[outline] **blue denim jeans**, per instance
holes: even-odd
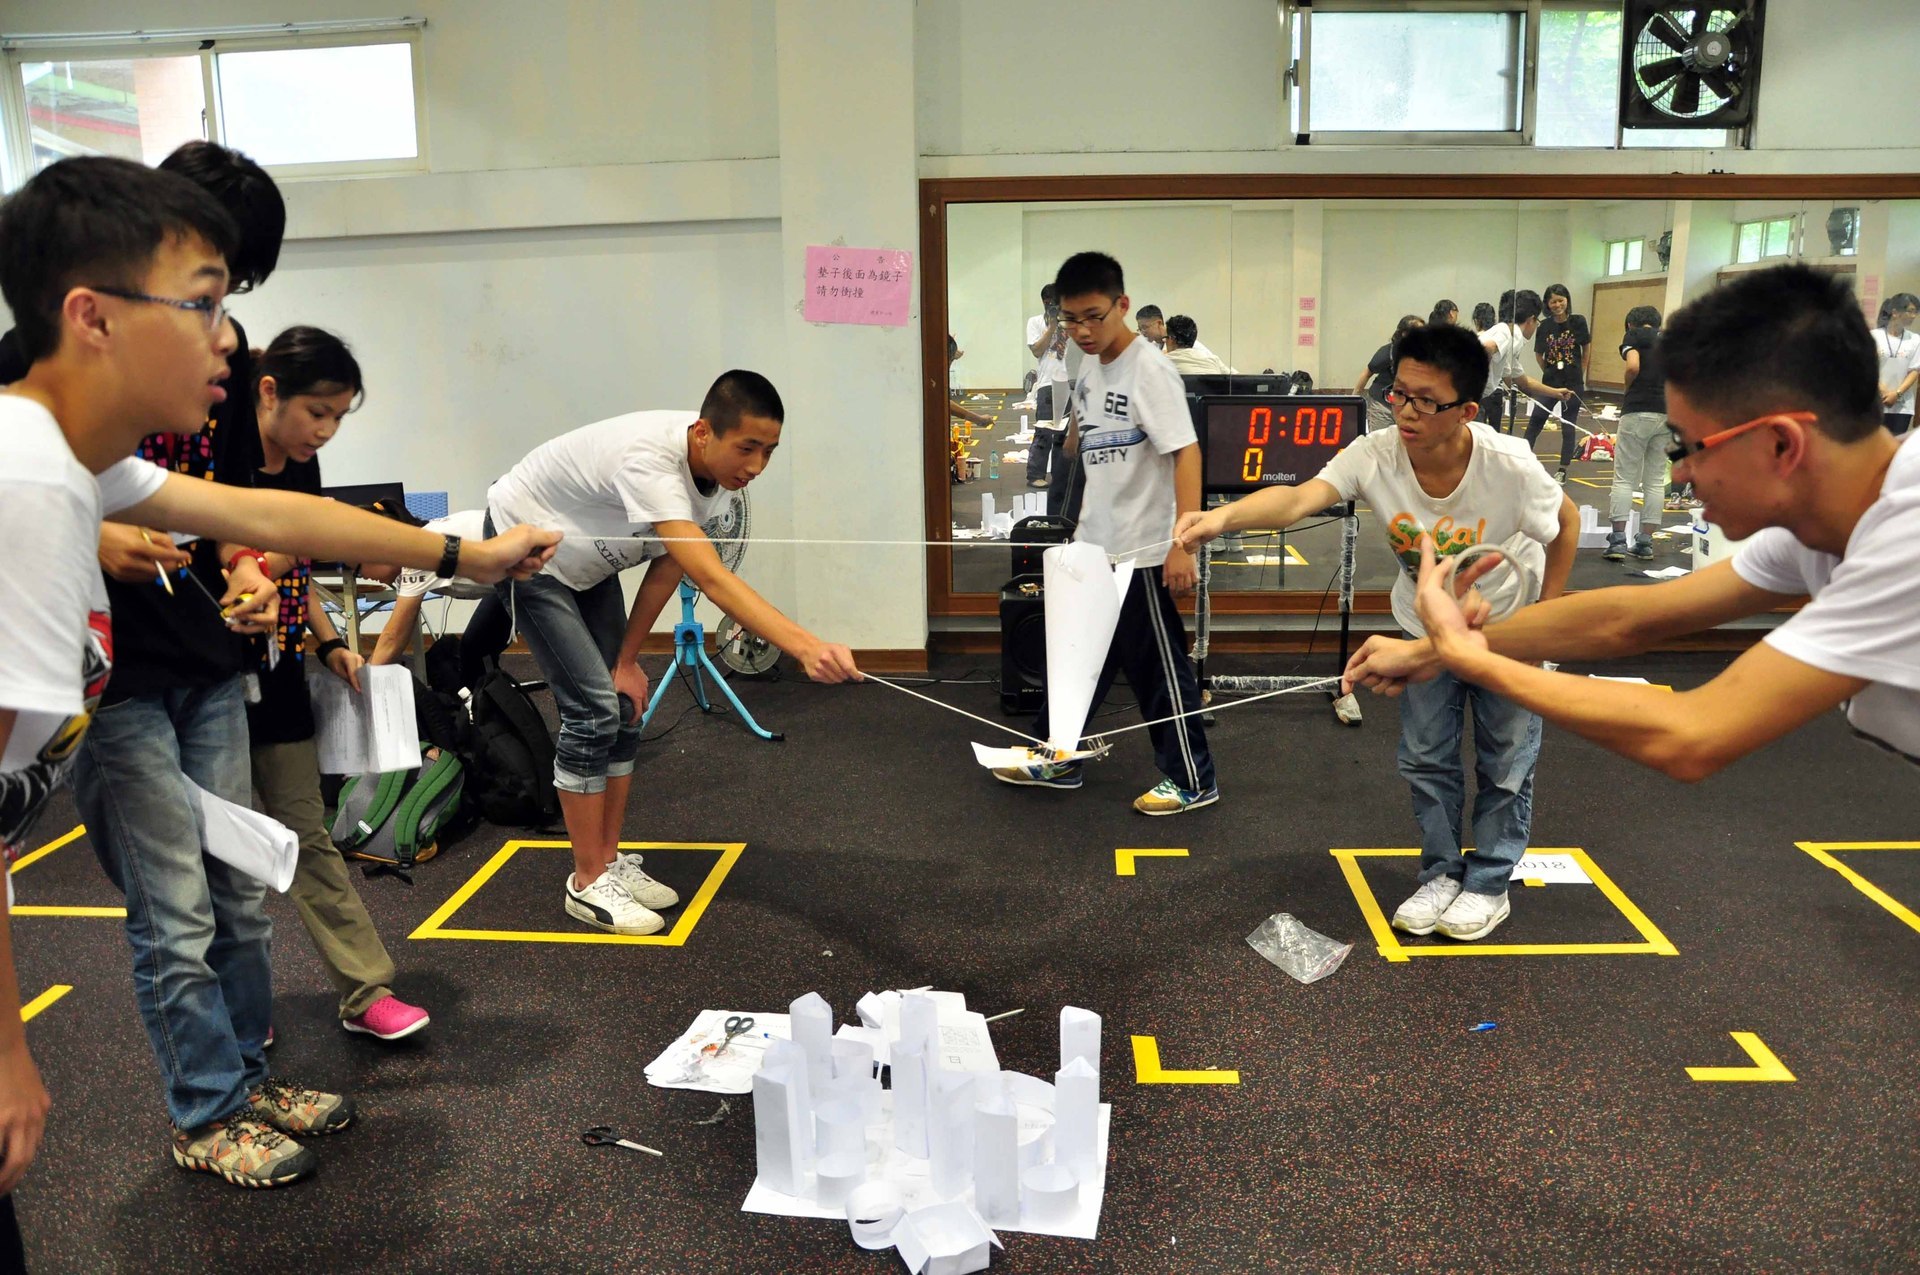
[[[250,794],[248,727],[240,676],[210,687],[140,696],[96,711],[73,769],[76,801],[106,874],[125,896],[136,1000],[165,1082],[169,1113],[175,1126],[190,1130],[235,1112],[267,1075],[264,1045],[271,1014],[270,920],[264,908],[266,886],[206,854],[203,824],[186,779],[227,800],[246,805]]]
[[[1466,892],[1494,895],[1506,892],[1512,870],[1525,852],[1530,834],[1532,785],[1543,733],[1541,718],[1512,701],[1443,672],[1430,682],[1410,683],[1401,699],[1401,730],[1397,766],[1411,788],[1414,815],[1422,833],[1421,883],[1444,874],[1461,881]],[[1468,703],[1472,707],[1477,783],[1473,817],[1474,852],[1464,856],[1460,843],[1466,796],[1461,750]]]
[[[561,791],[584,793],[604,792],[608,778],[631,774],[640,738],[639,724],[627,724],[621,716],[611,674],[625,630],[627,613],[618,575],[578,592],[545,573],[524,581],[502,583],[496,587],[517,617],[518,627],[553,692],[561,726],[555,745],[554,784]]]

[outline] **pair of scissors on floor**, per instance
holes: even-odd
[[[581,1134],[582,1141],[589,1146],[615,1146],[663,1157],[664,1152],[620,1137],[611,1126],[603,1125],[589,1128]]]

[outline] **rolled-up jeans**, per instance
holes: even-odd
[[[586,590],[575,590],[544,572],[526,581],[505,581],[495,587],[517,619],[518,626],[553,693],[561,722],[555,752],[554,785],[561,791],[590,794],[605,791],[608,778],[631,774],[640,738],[640,725],[623,720],[611,674],[624,635],[627,616],[619,575],[610,576]]]
[[[1647,538],[1661,526],[1668,463],[1663,449],[1668,437],[1665,414],[1650,412],[1630,412],[1621,416],[1615,435],[1614,473],[1610,493],[1609,511],[1612,523],[1625,523],[1632,511],[1633,497],[1637,490],[1642,500],[1640,535]]]
[[[186,781],[244,807],[251,793],[243,678],[236,676],[212,686],[139,696],[96,710],[76,758],[73,791],[98,859],[126,901],[125,931],[132,950],[135,998],[164,1078],[169,1115],[179,1129],[197,1128],[239,1110],[267,1074],[264,1046],[271,1015],[270,920],[264,908],[265,885],[207,854],[199,807]]]

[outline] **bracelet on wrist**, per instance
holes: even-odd
[[[316,648],[316,656],[324,663],[333,651],[350,649],[345,641],[337,637],[319,643]]]
[[[243,548],[235,552],[227,561],[226,568],[230,573],[242,559],[250,559],[255,562],[262,576],[268,579],[273,579],[273,573],[270,568],[268,558],[263,552],[249,548]]]

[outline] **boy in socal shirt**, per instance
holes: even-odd
[[[1296,487],[1271,487],[1203,515],[1183,516],[1177,534],[1192,548],[1229,531],[1285,527],[1340,501],[1362,500],[1385,516],[1390,544],[1405,568],[1392,590],[1394,617],[1408,633],[1424,633],[1415,605],[1414,576],[1424,542],[1442,556],[1457,556],[1479,545],[1498,546],[1510,564],[1487,580],[1482,597],[1496,616],[1563,592],[1580,530],[1576,508],[1522,441],[1478,423],[1475,396],[1486,385],[1490,356],[1479,339],[1456,326],[1410,330],[1396,349],[1393,387],[1387,392],[1397,428],[1367,433],[1344,448],[1318,477]],[[1403,710],[1398,769],[1409,784],[1423,843],[1419,889],[1394,912],[1393,926],[1414,934],[1442,933],[1459,940],[1482,939],[1509,916],[1508,879],[1528,844],[1532,783],[1541,740],[1541,719],[1510,700],[1444,675],[1408,688]],[[1465,780],[1460,761],[1466,709],[1471,705],[1479,787],[1474,800],[1474,853],[1463,854],[1460,835],[1465,803]]]
[[[1121,265],[1108,255],[1089,252],[1069,257],[1056,276],[1062,325],[1088,357],[1073,395],[1073,415],[1067,438],[1068,453],[1079,452],[1087,478],[1076,539],[1132,559],[1134,568],[1089,711],[1096,711],[1123,667],[1149,731],[1162,780],[1133,804],[1144,815],[1172,815],[1218,801],[1213,764],[1198,715],[1202,704],[1174,596],[1192,591],[1198,576],[1195,557],[1170,539],[1177,516],[1200,508],[1201,457],[1179,374],[1165,356],[1124,322],[1129,308]],[[993,770],[996,779],[1016,785],[1077,789],[1082,782],[1080,762],[1042,763]],[[1047,710],[1042,706],[1035,734],[1047,736]],[[1174,721],[1160,721],[1177,713],[1193,714]]]

